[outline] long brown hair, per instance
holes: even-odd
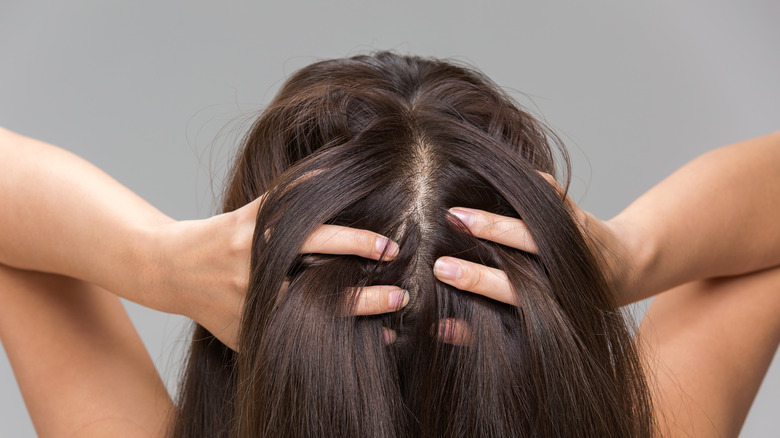
[[[240,354],[230,351],[202,327],[196,327],[180,394],[180,411],[171,430],[175,437],[510,437],[650,437],[654,431],[651,405],[640,362],[623,314],[619,311],[597,262],[564,202],[537,171],[555,173],[552,134],[481,73],[449,62],[382,52],[372,55],[314,63],[293,75],[246,135],[225,193],[224,211],[234,210],[266,193],[256,224],[251,276],[240,336]],[[305,238],[322,223],[369,229],[390,237],[400,244],[400,253],[394,260],[378,262],[353,256],[298,255]],[[505,270],[519,304],[514,307],[461,291],[436,280],[431,270],[435,259],[446,254]],[[540,249],[537,255],[474,238],[446,209],[456,206],[476,208],[524,220]],[[348,316],[356,298],[356,286],[393,283],[410,291],[410,303],[400,312],[370,317]],[[466,346],[442,343],[433,334],[439,321],[448,318],[463,320],[471,328],[471,342]],[[383,341],[383,326],[397,331],[397,341],[387,346]]]

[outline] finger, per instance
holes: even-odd
[[[538,172],[556,191],[559,195],[568,209],[574,214],[575,218],[579,223],[581,228],[586,228],[588,217],[588,213],[581,209],[579,207],[571,198],[568,193],[550,173]]]
[[[397,338],[397,335],[395,331],[389,328],[385,327],[383,327],[383,336],[385,345],[389,345],[393,343],[394,343]]]
[[[528,252],[538,253],[538,248],[525,224],[522,220],[474,209],[469,209],[460,207],[450,208],[449,212],[460,220],[471,232],[475,236],[479,238],[488,240]]]
[[[408,304],[409,298],[408,292],[395,286],[369,286],[361,289],[353,313],[355,315],[374,315],[397,311]]]
[[[539,171],[538,173],[551,185],[558,194],[567,207],[571,209],[577,210],[578,208],[569,195],[567,190],[564,189],[560,184],[551,174]]]
[[[513,305],[517,304],[509,282],[505,273],[501,270],[451,257],[441,257],[434,263],[434,274],[441,281],[462,290],[478,294],[502,302]]]
[[[549,173],[538,171],[536,172],[545,179],[548,183],[554,187],[559,194],[564,194],[564,190],[562,186],[558,183],[554,176]]]
[[[321,225],[306,241],[301,249],[301,253],[337,254],[341,255],[350,254],[377,260],[384,254],[383,259],[393,259],[398,253],[398,245],[387,238],[371,231],[332,225]]]
[[[442,342],[459,346],[470,346],[473,340],[472,331],[469,325],[465,321],[453,318],[448,318],[439,321],[437,332],[437,338]]]

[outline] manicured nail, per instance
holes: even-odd
[[[474,224],[476,216],[472,213],[458,208],[452,208],[448,211],[453,215],[456,216],[462,223],[468,227],[470,227]]]
[[[390,292],[389,301],[389,305],[391,309],[400,309],[404,307],[408,303],[409,299],[409,295],[408,291],[399,289]]]
[[[462,274],[462,269],[459,263],[453,261],[447,258],[439,258],[434,265],[434,272],[435,276],[442,280],[457,280]]]
[[[389,258],[395,257],[398,253],[399,249],[398,245],[394,242],[385,237],[380,237],[376,239],[376,248],[377,254],[381,255],[384,251],[385,256]]]

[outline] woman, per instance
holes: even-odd
[[[163,435],[172,423],[174,436],[364,436],[519,435],[568,436],[737,435],[780,337],[778,271],[765,269],[780,264],[778,213],[763,201],[778,196],[778,133],[712,152],[684,167],[609,222],[599,221],[573,205],[548,174],[554,170],[546,131],[478,73],[442,62],[382,53],[373,56],[319,63],[302,70],[289,81],[247,137],[225,198],[225,214],[204,221],[174,222],[89,165],[59,149],[3,131],[1,191],[7,204],[2,216],[0,333],[39,435]],[[115,295],[159,310],[184,314],[198,322],[178,410],[173,405]],[[633,345],[616,307],[680,286],[656,299]],[[308,254],[352,254],[360,256],[314,256]]]

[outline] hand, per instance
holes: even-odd
[[[203,220],[174,222],[162,226],[156,230],[157,268],[151,277],[158,280],[152,290],[164,301],[156,307],[160,310],[185,315],[202,325],[230,348],[236,348],[244,300],[249,280],[251,246],[259,199],[239,209]],[[391,259],[399,253],[397,244],[371,231],[322,224],[304,243],[301,253],[351,254],[377,260],[386,246],[388,247],[383,260]],[[355,310],[357,315],[372,315],[398,310],[408,303],[408,293],[395,286],[372,286],[363,288]],[[391,343],[395,334],[385,331],[385,341]]]
[[[579,208],[568,196],[550,174],[542,174],[558,192],[570,210],[595,255],[601,260],[607,280],[615,294],[615,299],[618,305],[628,304],[636,300],[636,277],[628,242],[626,230],[619,225],[599,220],[589,213]],[[462,290],[476,293],[508,304],[517,305],[506,275],[503,271],[452,257],[440,257],[434,265],[434,274],[441,281]],[[470,231],[474,236],[532,253],[538,253],[538,248],[523,221],[479,210],[457,207],[450,210]],[[447,329],[450,335],[460,332],[451,327]]]

